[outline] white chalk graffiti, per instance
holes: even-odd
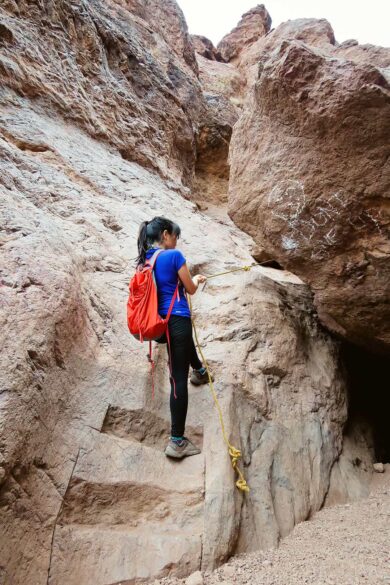
[[[324,259],[337,244],[345,236],[345,232],[352,227],[355,230],[370,227],[381,233],[381,226],[378,215],[372,210],[361,210],[339,191],[334,193],[326,200],[307,200],[303,183],[297,180],[284,180],[274,186],[267,198],[267,203],[271,216],[284,222],[286,228],[281,237],[281,246],[286,250],[293,251],[306,246],[309,250],[311,259]]]

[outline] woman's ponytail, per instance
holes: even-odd
[[[175,234],[178,238],[181,232],[180,227],[172,221],[166,218],[158,216],[152,219],[150,222],[146,221],[142,222],[140,226],[137,244],[138,250],[138,256],[136,262],[137,266],[143,266],[145,264],[147,251],[154,245],[161,243],[164,231],[166,230],[170,235]]]
[[[144,265],[146,258],[146,253],[148,249],[147,236],[147,231],[148,221],[143,221],[140,226],[137,244],[138,252],[137,262],[136,260],[137,265]]]

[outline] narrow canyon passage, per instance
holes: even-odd
[[[390,378],[390,367],[388,357],[372,353],[351,344],[343,343],[341,356],[347,370],[349,403],[349,420],[359,419],[370,435],[375,458],[377,462],[390,463],[390,426],[389,422],[390,402],[389,382]],[[348,433],[348,422],[346,430]]]

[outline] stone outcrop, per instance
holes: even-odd
[[[369,472],[357,470],[352,489],[344,472],[356,457],[372,465],[370,441],[345,449],[343,434],[347,416],[347,388],[338,345],[319,324],[309,287],[290,272],[259,267],[209,281],[193,300],[202,346],[212,369],[229,440],[243,452],[240,464],[252,490],[247,496],[238,491],[213,402],[207,387],[191,390],[187,432],[202,449],[202,454],[176,464],[166,459],[162,451],[169,433],[169,388],[165,347],[156,347],[156,395],[153,400],[146,348],[129,336],[124,319],[128,280],[134,269],[135,247],[139,223],[159,213],[175,219],[183,229],[180,244],[192,271],[210,275],[252,263],[251,240],[222,213],[215,219],[201,214],[195,205],[182,197],[195,170],[227,180],[226,147],[238,111],[223,93],[201,92],[194,53],[181,12],[173,2],[135,0],[30,2],[3,1],[0,11],[0,167],[2,280],[0,313],[3,347],[0,356],[0,580],[3,585],[109,585],[172,575],[182,576],[216,566],[236,552],[272,546],[298,522],[310,517],[328,498],[358,493]]]
[[[206,116],[200,125],[197,141],[197,159],[195,169],[195,179],[193,187],[193,191],[197,201],[211,201],[215,203],[227,202],[229,172],[228,157],[230,141],[233,127],[238,118],[237,108],[223,95],[206,93],[204,95],[208,107]]]
[[[381,47],[369,44],[360,45],[357,40],[349,40],[337,45],[334,50],[336,56],[346,58],[358,63],[362,63],[376,66],[385,69],[390,69],[390,48]],[[386,75],[390,76],[389,71]]]
[[[234,130],[231,153],[230,215],[239,226],[250,234],[283,266],[298,274],[312,287],[320,317],[329,329],[352,341],[374,349],[388,351],[390,340],[389,321],[389,253],[387,200],[390,180],[388,135],[390,131],[390,100],[389,85],[381,71],[372,66],[331,58],[299,41],[283,41],[270,56],[263,56],[252,97]]]
[[[335,44],[334,32],[329,22],[324,19],[303,19],[288,20],[269,32],[265,35],[260,35],[245,47],[240,56],[239,62],[238,66],[246,77],[247,83],[247,93],[258,78],[259,63],[263,57],[273,52],[284,41],[291,40],[298,40],[327,51],[332,51]]]
[[[191,38],[196,54],[201,56],[209,60],[217,61],[221,61],[222,57],[211,41],[206,37],[199,35],[191,35]]]
[[[263,3],[255,7],[244,14],[236,27],[219,42],[217,49],[220,53],[222,58],[225,62],[237,62],[241,54],[260,37],[268,33],[271,27],[271,18]]]

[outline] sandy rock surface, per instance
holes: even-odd
[[[389,521],[390,513],[390,467],[388,464],[386,473],[373,481],[370,496],[366,499],[350,504],[336,506],[320,511],[308,522],[300,524],[287,538],[283,539],[278,549],[245,555],[235,558],[213,573],[204,575],[204,585],[248,584],[285,585],[308,583],[313,585],[387,585],[390,581]],[[180,585],[180,580],[163,580],[158,583],[162,585]]]

